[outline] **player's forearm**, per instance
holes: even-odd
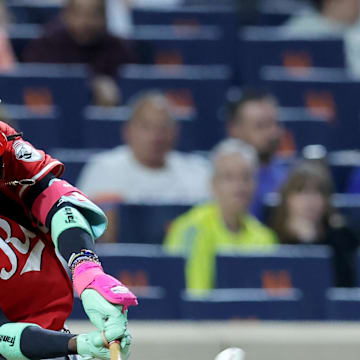
[[[0,327],[0,355],[6,359],[10,360],[27,359],[43,359],[61,357],[68,355],[77,353],[77,346],[76,337],[71,334],[63,333],[44,329],[35,324],[29,323],[6,323]]]
[[[82,249],[86,249],[94,251],[94,240],[91,233],[91,229],[87,221],[71,203],[64,202],[59,205],[54,207],[50,212],[47,218],[47,226],[51,228],[52,237],[60,253],[67,262],[73,253],[79,253]]]
[[[44,359],[60,357],[64,357],[64,356],[77,353],[76,340],[76,335],[64,333],[48,330],[38,327],[29,326],[22,332],[20,344],[20,348],[23,355],[29,359]]]

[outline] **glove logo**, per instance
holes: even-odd
[[[14,142],[13,147],[15,151],[15,155],[17,160],[21,160],[27,162],[33,162],[40,161],[43,157],[38,151],[29,144],[21,140],[18,140]]]
[[[13,347],[15,342],[16,337],[13,337],[5,335],[0,335],[0,342],[5,342],[10,343],[10,346]]]
[[[119,286],[112,287],[111,290],[114,294],[121,294],[128,293],[129,291],[126,286],[117,285]]]

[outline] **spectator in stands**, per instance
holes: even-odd
[[[23,53],[25,62],[46,63],[83,63],[89,65],[93,73],[93,79],[92,83],[95,103],[104,106],[117,104],[120,99],[120,93],[115,81],[118,67],[124,64],[135,62],[136,58],[128,42],[109,34],[106,29],[105,6],[105,0],[67,0],[60,17],[45,27],[43,35],[30,43]]]
[[[209,198],[209,167],[206,160],[197,155],[181,153],[173,150],[176,138],[177,128],[170,106],[165,97],[161,93],[150,92],[138,96],[132,107],[132,114],[124,129],[123,133],[126,145],[119,146],[109,151],[94,156],[85,167],[80,176],[78,186],[97,202],[111,198],[111,199],[134,203],[188,203],[192,204]]]
[[[305,35],[313,37],[322,36],[340,36],[345,34],[345,32],[358,23],[360,11],[360,2],[357,0],[311,0],[314,6],[313,10],[306,9],[306,10],[290,19],[285,25],[286,33],[292,35]]]
[[[5,71],[13,69],[15,65],[16,60],[14,55],[13,50],[9,41],[7,33],[7,27],[9,19],[5,3],[3,0],[0,0],[0,71]]]
[[[334,252],[335,281],[334,286],[341,287],[355,286],[355,260],[358,240],[352,230],[347,226],[344,218],[331,206],[332,182],[330,175],[326,167],[320,161],[312,160],[304,160],[293,168],[287,180],[283,185],[280,191],[280,202],[273,214],[272,225],[282,244],[325,244],[330,246]]]
[[[257,185],[251,207],[251,213],[261,220],[264,220],[263,202],[266,195],[277,190],[286,177],[287,171],[286,167],[275,154],[279,146],[282,130],[278,122],[278,105],[274,96],[260,89],[245,89],[239,99],[230,103],[227,124],[227,133],[229,137],[239,139],[246,142],[251,145],[256,149],[260,163],[257,176]]]
[[[208,204],[196,206],[173,222],[166,237],[164,246],[166,250],[172,253],[185,254],[187,258],[186,269],[186,278],[187,288],[191,290],[207,290],[215,287],[215,255],[223,246],[241,250],[253,250],[276,243],[277,239],[273,232],[248,213],[249,205],[251,201],[255,184],[257,161],[256,151],[249,145],[237,139],[226,139],[215,148],[212,159],[214,167],[212,181],[212,186],[214,197],[214,202]]]
[[[359,19],[360,11],[360,4],[359,0],[311,0],[314,6],[312,11],[308,9],[293,17],[282,27],[282,31],[286,36],[306,38],[333,37],[344,37],[345,45],[345,52],[349,69],[355,74],[360,76],[360,62],[359,58],[360,52],[360,23]]]

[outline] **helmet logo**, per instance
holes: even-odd
[[[28,143],[27,143],[22,140],[18,140],[13,143],[13,147],[15,151],[15,155],[17,160],[19,160],[27,162],[33,162],[40,161],[43,157],[37,150]]]

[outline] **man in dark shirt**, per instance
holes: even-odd
[[[100,105],[115,105],[119,100],[119,91],[114,80],[118,67],[124,64],[135,62],[135,56],[129,43],[106,32],[105,0],[68,0],[59,18],[47,25],[44,30],[44,34],[38,39],[32,41],[24,51],[24,58],[25,62],[50,63],[83,63],[89,65],[93,73],[93,79],[92,83],[94,92],[95,102]]]
[[[278,120],[278,105],[274,96],[261,89],[253,89],[249,88],[244,90],[240,98],[230,104],[229,113],[227,124],[227,132],[229,137],[240,139],[253,146],[257,151],[260,165],[257,177],[257,184],[250,212],[262,221],[266,221],[264,207],[264,200],[267,194],[277,191],[287,175],[287,166],[276,156],[276,152],[279,146],[282,130]]]

